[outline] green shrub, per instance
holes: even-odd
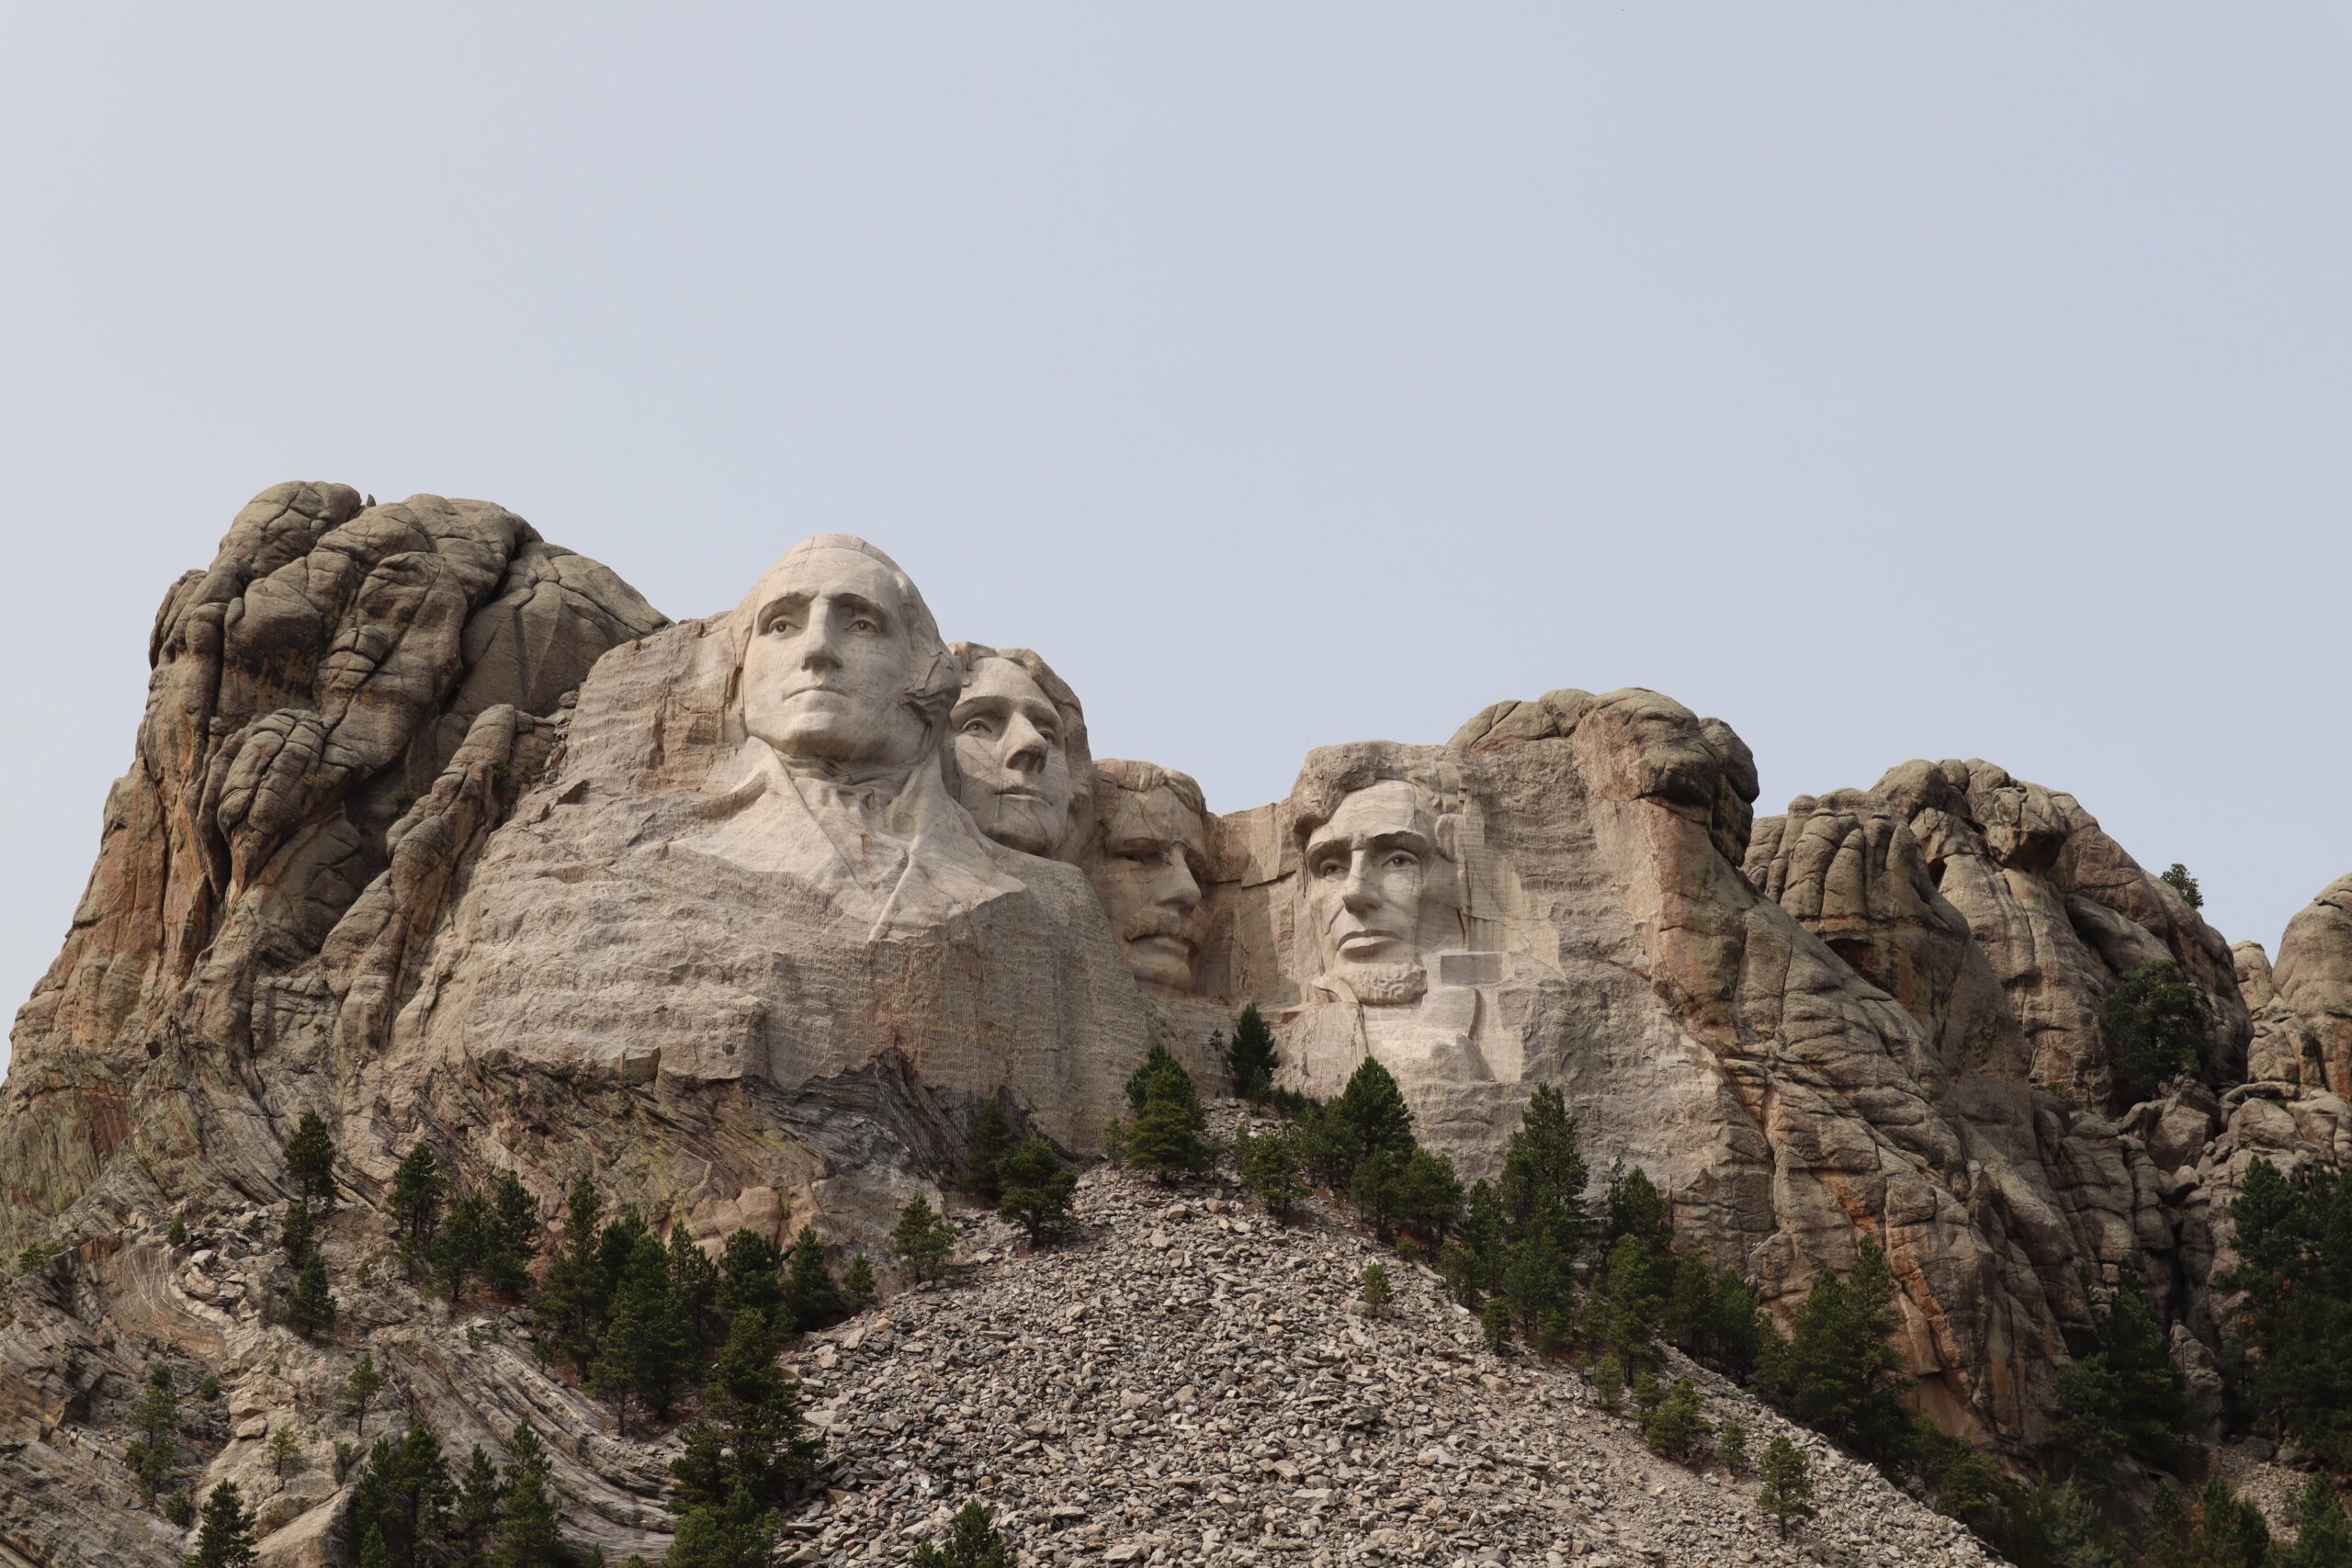
[[[1033,1247],[1046,1246],[1060,1239],[1072,1228],[1076,1172],[1043,1137],[1033,1136],[999,1163],[1002,1189],[998,1213],[1022,1225]]]
[[[2161,959],[2129,970],[2120,977],[2102,1004],[2102,1016],[2116,1098],[2123,1105],[2145,1099],[2166,1078],[2197,1066],[2201,1057],[2210,1016],[2203,994],[2177,964]]]

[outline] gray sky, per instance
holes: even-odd
[[[2145,863],[2188,863],[2226,934],[2265,940],[2352,859],[2346,683],[2352,486],[2352,26],[2340,5],[1402,6],[1334,6],[389,8],[372,24],[334,7],[0,7],[0,653],[9,669],[0,992],[13,1008],[53,956],[94,855],[105,788],[130,761],[153,608],[254,491],[290,477],[499,500],[681,616],[722,609],[793,539],[827,528],[865,533],[908,567],[949,635],[1036,647],[1086,700],[1096,750],[1186,768],[1224,810],[1280,795],[1310,745],[1371,737],[1435,742],[1486,702],[1560,686],[1648,685],[1730,721],[1758,755],[1765,811],[1918,756],[1980,755],[2078,797]]]

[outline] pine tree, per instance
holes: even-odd
[[[2241,1261],[2222,1281],[2228,1290],[2244,1292],[2238,1315],[2252,1371],[2246,1385],[2254,1408],[2337,1472],[2352,1469],[2352,1173],[2309,1163],[2288,1179],[2269,1160],[2257,1156],[2250,1162],[2241,1193],[2231,1206]]]
[[[1017,1144],[1000,1100],[992,1097],[982,1104],[974,1128],[968,1152],[966,1182],[967,1190],[978,1201],[994,1206],[1001,1201],[1002,1180],[999,1168],[1013,1152]]]
[[[2168,1341],[2139,1284],[2127,1271],[2118,1290],[2108,1296],[2090,1292],[2098,1347],[2054,1379],[2055,1409],[2046,1435],[2049,1450],[2093,1491],[2103,1495],[2114,1479],[2114,1467],[2127,1456],[2158,1468],[2171,1464],[2184,1445],[2177,1434],[2188,1422],[2192,1404],[2186,1377],[2171,1364]]]
[[[660,1242],[639,1230],[614,1294],[611,1324],[604,1336],[588,1378],[591,1392],[612,1400],[624,1431],[632,1397],[660,1418],[666,1418],[678,1384],[694,1358],[695,1341],[682,1304],[672,1288],[667,1253]]]
[[[1060,1238],[1072,1225],[1076,1173],[1043,1137],[1034,1136],[1000,1162],[1002,1188],[998,1213],[1023,1226],[1033,1247],[1047,1245]]]
[[[160,1361],[150,1368],[146,1393],[131,1416],[131,1425],[140,1435],[127,1449],[126,1459],[151,1497],[162,1488],[178,1460],[175,1439],[178,1423],[178,1402],[173,1390],[168,1368]]]
[[[900,1213],[890,1240],[893,1252],[919,1284],[935,1276],[944,1269],[956,1239],[952,1224],[933,1210],[926,1198],[921,1192],[910,1198]]]
[[[2118,1102],[2127,1104],[2147,1098],[2165,1078],[2196,1066],[2200,1059],[2210,1019],[2204,995],[2175,963],[2159,959],[2124,972],[2102,1003],[2102,1020]]]
[[[1254,1004],[1243,1007],[1225,1052],[1238,1097],[1259,1103],[1271,1096],[1278,1060],[1273,1035]]]
[[[1624,1364],[1620,1357],[1611,1353],[1601,1355],[1595,1363],[1592,1381],[1604,1409],[1613,1413],[1618,1409],[1624,1385]]]
[[[510,1460],[503,1472],[504,1495],[491,1557],[493,1568],[564,1568],[567,1558],[560,1537],[555,1503],[547,1488],[548,1463],[543,1448],[527,1424],[519,1424],[508,1445]]]
[[[400,1244],[401,1255],[413,1270],[427,1258],[427,1250],[439,1225],[447,1186],[432,1146],[420,1141],[397,1168],[385,1207],[386,1216]]]
[[[331,1329],[337,1316],[338,1302],[329,1290],[323,1254],[314,1248],[308,1253],[296,1283],[286,1303],[287,1324],[306,1339]]]
[[[1806,1460],[1784,1434],[1775,1436],[1766,1449],[1758,1467],[1763,1484],[1758,1497],[1758,1508],[1772,1520],[1784,1539],[1795,1522],[1814,1517],[1818,1511],[1813,1501],[1813,1485]]]
[[[364,1535],[370,1530],[381,1537],[392,1568],[413,1568],[435,1561],[447,1534],[448,1510],[457,1495],[436,1434],[420,1422],[410,1427],[404,1436],[379,1438],[356,1473],[350,1507],[350,1529]]]
[[[1659,1291],[1655,1241],[1643,1234],[1630,1233],[1619,1236],[1610,1249],[1600,1282],[1594,1292],[1592,1318],[1600,1338],[1615,1347],[1630,1366],[1651,1367],[1659,1359],[1657,1337],[1663,1320],[1664,1302]]]
[[[2201,908],[2203,903],[2201,890],[2196,878],[2182,863],[2175,862],[2161,875],[2161,879],[2175,889],[2192,909]]]
[[[1736,1419],[1727,1419],[1720,1427],[1717,1441],[1717,1457],[1727,1472],[1736,1476],[1744,1474],[1748,1467],[1747,1431],[1744,1424]]]
[[[1688,1463],[1700,1455],[1706,1437],[1713,1431],[1713,1426],[1703,1419],[1699,1393],[1690,1379],[1679,1379],[1668,1389],[1644,1427],[1645,1441],[1654,1452],[1679,1462]]]
[[[1131,1113],[1140,1115],[1148,1098],[1150,1087],[1154,1080],[1165,1073],[1183,1074],[1189,1082],[1189,1074],[1164,1046],[1155,1042],[1150,1047],[1145,1059],[1125,1081],[1125,1091]]]
[[[779,1325],[784,1314],[783,1253],[771,1239],[741,1227],[728,1238],[722,1248],[718,1302],[720,1311],[730,1316],[747,1311],[758,1311],[773,1325]]]
[[[1017,1559],[1011,1545],[993,1526],[989,1511],[977,1500],[968,1501],[954,1518],[944,1549],[925,1542],[917,1546],[911,1560],[911,1568],[1015,1568]]]
[[[840,1287],[826,1263],[822,1246],[812,1226],[805,1225],[799,1230],[786,1257],[784,1293],[785,1308],[802,1331],[820,1329],[840,1321],[849,1313]]]
[[[359,1557],[359,1568],[394,1568],[389,1548],[380,1529],[371,1527],[364,1532]]]
[[[299,1271],[304,1267],[315,1244],[315,1222],[307,1202],[298,1201],[289,1207],[281,1226],[280,1242],[289,1266]]]
[[[265,1451],[271,1461],[274,1472],[282,1479],[288,1464],[299,1460],[301,1452],[299,1441],[288,1427],[279,1427],[271,1432]]]
[[[789,1504],[813,1475],[823,1450],[823,1440],[807,1433],[800,1410],[800,1384],[778,1373],[775,1361],[782,1337],[758,1312],[747,1311],[736,1316],[727,1342],[703,1390],[703,1416],[685,1430],[684,1453],[671,1466],[675,1481],[669,1506],[679,1514],[723,1506],[741,1490],[764,1507]]]
[[[371,1353],[363,1351],[355,1363],[343,1386],[342,1396],[344,1408],[354,1416],[356,1423],[356,1435],[364,1439],[364,1427],[368,1406],[386,1386],[387,1381],[376,1369]]]
[[[842,1277],[842,1294],[845,1306],[854,1314],[872,1305],[876,1298],[878,1288],[874,1271],[865,1253],[861,1250],[855,1253]]]
[[[472,1446],[464,1472],[458,1480],[457,1497],[448,1529],[452,1542],[458,1549],[458,1568],[474,1568],[486,1562],[493,1534],[503,1515],[506,1490],[495,1464],[480,1444]]]
[[[1557,1347],[1545,1341],[1557,1337],[1547,1333],[1546,1325],[1563,1321],[1573,1304],[1575,1282],[1569,1259],[1562,1248],[1556,1227],[1536,1226],[1510,1248],[1497,1292],[1519,1323],[1522,1333],[1545,1351]]]
[[[724,1332],[718,1310],[719,1274],[718,1268],[692,1238],[682,1214],[673,1220],[667,1247],[672,1288],[698,1343],[710,1343]]]
[[[1327,1107],[1327,1114],[1333,1115],[1349,1130],[1361,1159],[1386,1150],[1407,1159],[1416,1146],[1412,1115],[1393,1076],[1376,1058],[1367,1057],[1356,1069],[1340,1096]]]
[[[1265,1136],[1236,1137],[1236,1156],[1243,1188],[1277,1220],[1286,1220],[1306,1190],[1295,1135],[1285,1129]],[[1240,1131],[1246,1134],[1246,1120]]]
[[[295,1134],[286,1147],[286,1159],[288,1176],[300,1198],[317,1200],[323,1209],[332,1210],[336,1195],[333,1172],[335,1152],[327,1123],[316,1111],[306,1111],[300,1118]]]
[[[528,1293],[531,1284],[529,1265],[536,1251],[540,1224],[537,1207],[515,1174],[511,1170],[503,1173],[492,1196],[481,1271],[484,1287],[518,1301]]]
[[[1533,1090],[1519,1128],[1508,1144],[1498,1189],[1491,1194],[1495,1206],[1494,1243],[1520,1239],[1537,1229],[1552,1230],[1557,1249],[1572,1262],[1581,1256],[1588,1240],[1584,1194],[1590,1174],[1581,1153],[1578,1124],[1566,1110],[1564,1098],[1555,1087],[1544,1085]],[[1474,1212],[1474,1228],[1487,1223]]]
[[[2292,1546],[2273,1552],[2272,1562],[2276,1568],[2352,1568],[2352,1520],[2348,1522],[2335,1482],[2324,1472],[2313,1472],[2300,1497],[2297,1514],[2297,1537]]]
[[[1411,1152],[1398,1176],[1394,1205],[1396,1223],[1442,1245],[1448,1234],[1461,1223],[1464,1195],[1462,1184],[1450,1157],[1419,1146]]]
[[[1896,1460],[1911,1429],[1911,1417],[1901,1398],[1906,1385],[1892,1339],[1902,1321],[1893,1307],[1895,1287],[1883,1253],[1867,1236],[1860,1243],[1855,1268],[1845,1276],[1826,1271],[1817,1277],[1795,1315],[1786,1349],[1777,1357],[1772,1381],[1795,1418],[1875,1463]]]
[[[767,1568],[781,1524],[775,1510],[763,1508],[748,1493],[739,1492],[723,1504],[696,1507],[681,1518],[672,1547],[663,1560],[663,1568]]]
[[[534,1325],[538,1342],[549,1356],[563,1355],[584,1375],[594,1357],[608,1309],[609,1292],[598,1256],[603,1200],[592,1176],[582,1174],[570,1189],[563,1244],[551,1258],[531,1300]]]
[[[1372,1315],[1383,1315],[1394,1299],[1393,1288],[1388,1273],[1381,1263],[1367,1264],[1361,1276],[1360,1288],[1361,1299]]]
[[[461,1299],[466,1282],[482,1268],[492,1244],[494,1217],[489,1201],[478,1193],[467,1193],[451,1205],[446,1219],[439,1226],[426,1253],[434,1278],[447,1292],[452,1306]]]
[[[2217,1472],[2210,1477],[2199,1496],[2195,1522],[2188,1538],[2187,1562],[2196,1568],[2265,1568],[2271,1546],[2266,1519],[2253,1502],[2236,1498],[2226,1478]]]
[[[1513,1318],[1509,1305],[1498,1297],[1487,1302],[1482,1316],[1481,1325],[1483,1337],[1487,1348],[1498,1356],[1508,1352],[1514,1335]]]
[[[236,1483],[224,1479],[214,1487],[203,1506],[198,1545],[187,1561],[187,1568],[249,1568],[255,1559],[254,1516],[244,1507]]]
[[[1377,1237],[1384,1242],[1391,1240],[1402,1193],[1406,1159],[1392,1149],[1382,1149],[1369,1154],[1356,1165],[1349,1183],[1348,1195],[1364,1219],[1371,1224]]]
[[[1124,1137],[1126,1162],[1165,1184],[1209,1168],[1215,1153],[1203,1136],[1207,1122],[1190,1073],[1157,1044],[1150,1058],[1129,1082],[1128,1090],[1137,1115]]]

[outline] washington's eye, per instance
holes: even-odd
[[[1334,880],[1343,875],[1345,871],[1345,863],[1335,859],[1329,859],[1318,863],[1314,870],[1319,878],[1326,880]]]
[[[975,735],[985,735],[990,732],[989,721],[984,717],[975,717],[966,721],[961,728],[961,733]]]
[[[871,617],[861,616],[854,619],[852,623],[853,629],[865,633],[875,633],[880,630],[879,623]]]
[[[1417,857],[1408,852],[1398,852],[1389,856],[1385,863],[1390,869],[1410,869],[1418,867],[1419,863]]]

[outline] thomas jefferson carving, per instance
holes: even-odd
[[[1202,886],[1206,875],[1206,810],[1200,786],[1185,774],[1143,762],[1108,759],[1095,765],[1095,826],[1083,863],[1089,879],[1109,917],[1130,970],[1148,991],[1165,996],[1189,996],[1194,987],[1201,939]]]
[[[1082,710],[1074,694],[1034,651],[957,642],[950,649],[961,672],[962,687],[950,715],[953,771],[959,800],[987,837],[1025,853],[1074,860],[1093,782]]]

